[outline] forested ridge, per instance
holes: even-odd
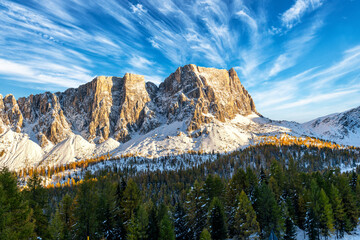
[[[92,239],[244,239],[254,238],[266,239],[272,231],[281,239],[295,239],[297,227],[305,231],[309,239],[325,239],[331,235],[341,238],[345,233],[350,235],[357,226],[360,213],[360,169],[355,167],[360,161],[359,149],[337,149],[297,146],[259,145],[224,155],[218,154],[216,160],[204,162],[189,168],[180,168],[170,171],[137,171],[131,168],[122,169],[115,164],[94,172],[84,170],[83,176],[76,180],[80,184],[58,186],[54,188],[43,188],[41,177],[36,170],[28,180],[25,188],[20,187],[19,182],[21,178],[6,169],[0,171],[0,239],[37,239],[84,239],[88,236]],[[341,172],[337,166],[345,166],[354,170],[347,172]],[[167,160],[171,162],[173,158],[169,156]]]

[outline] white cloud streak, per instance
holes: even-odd
[[[293,6],[283,13],[281,16],[282,25],[285,26],[290,29],[301,21],[301,17],[307,13],[312,11],[318,8],[323,4],[324,0],[296,0]]]

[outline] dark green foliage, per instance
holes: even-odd
[[[273,229],[278,237],[283,228],[283,219],[281,215],[281,211],[280,207],[277,203],[274,194],[268,185],[263,182],[256,191],[256,195],[255,207],[257,215],[257,219],[259,223],[261,231],[261,236],[266,239],[270,234]]]
[[[42,181],[40,175],[35,171],[33,175],[27,182],[27,188],[25,192],[24,192],[26,197],[29,201],[29,205],[33,211],[33,217],[36,223],[35,228],[35,232],[37,236],[43,238],[43,239],[50,238],[50,235],[48,227],[49,225],[48,218],[50,217],[46,215],[43,210],[47,207],[48,201],[48,193],[42,185]]]
[[[344,208],[341,197],[340,196],[339,190],[333,185],[331,185],[330,194],[329,193],[330,201],[331,205],[332,205],[334,220],[334,228],[336,232],[336,236],[339,238],[340,236],[340,238],[344,236],[345,228],[345,221],[346,217],[344,212]]]
[[[235,236],[239,239],[247,239],[251,236],[254,235],[259,235],[260,230],[258,221],[257,220],[256,214],[245,192],[243,191],[239,194],[238,201],[238,205],[236,209],[234,220],[235,230]]]
[[[159,235],[159,219],[157,206],[154,204],[152,204],[152,206],[150,210],[148,226],[147,233],[147,235],[150,240],[154,240],[158,239]]]
[[[186,205],[187,213],[189,220],[189,224],[191,227],[193,239],[199,239],[200,234],[206,225],[207,220],[208,204],[204,190],[202,184],[197,181],[195,181],[194,186],[190,191],[187,197]]]
[[[170,214],[166,206],[165,211],[165,212],[163,215],[159,225],[160,230],[159,231],[159,240],[175,240],[175,233],[173,224],[173,220],[171,219]]]
[[[77,174],[83,178],[83,182],[74,186],[58,187],[54,189],[42,189],[40,179],[35,173],[28,183],[29,187],[20,192],[16,185],[16,180],[12,174],[3,170],[0,174],[0,239],[34,239],[38,236],[48,239],[84,239],[88,236],[92,239],[176,239],[184,240],[212,239],[245,239],[250,236],[266,238],[273,229],[279,239],[294,239],[294,225],[305,230],[310,239],[323,239],[334,231],[340,237],[346,232],[352,232],[358,223],[360,202],[359,170],[349,173],[342,173],[337,169],[325,169],[332,165],[342,164],[352,164],[359,161],[360,157],[352,151],[347,150],[308,148],[300,146],[257,146],[229,154],[218,155],[215,161],[201,161],[192,167],[170,171],[136,172],[135,168],[121,168],[109,164],[96,173]],[[172,164],[176,159],[170,156],[161,158],[164,164]],[[191,163],[189,159],[193,155],[183,155],[183,163]],[[135,163],[143,160],[139,158],[134,157],[129,160]]]
[[[205,228],[204,228],[200,235],[199,240],[212,240],[211,235],[207,229]]]
[[[97,230],[100,223],[97,220],[96,207],[98,200],[97,195],[95,191],[95,182],[91,181],[90,176],[86,176],[84,183],[79,186],[75,200],[74,205],[75,205],[74,210],[75,218],[77,219],[77,223],[75,229],[77,239],[85,239],[89,236],[91,239],[95,238],[95,234]]]
[[[174,214],[174,224],[176,239],[179,240],[184,240],[189,239],[189,235],[188,230],[189,229],[188,222],[186,217],[186,213],[183,207],[179,202],[176,206]]]
[[[32,210],[29,206],[28,201],[25,200],[17,187],[16,177],[6,169],[2,169],[0,173],[0,239],[16,240],[27,239],[31,238],[36,236],[34,231],[35,225],[33,219]]]
[[[211,237],[214,240],[222,240],[226,239],[227,233],[227,231],[225,223],[225,216],[222,203],[219,199],[220,198],[214,197],[209,209],[209,215],[208,220]]]
[[[62,232],[61,236],[62,236],[64,240],[68,240],[72,239],[73,231],[73,226],[75,222],[74,215],[73,216],[74,210],[73,200],[68,193],[63,198],[60,204],[59,208],[60,216],[62,223]]]
[[[285,231],[284,240],[295,240],[296,238],[296,229],[294,224],[290,217],[287,217],[285,221]]]

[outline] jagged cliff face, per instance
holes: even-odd
[[[159,90],[161,96],[159,101],[169,119],[174,119],[181,120],[186,115],[190,116],[188,131],[197,130],[203,123],[208,123],[216,119],[224,122],[227,119],[232,120],[236,114],[248,115],[252,112],[256,112],[255,105],[251,97],[242,85],[238,77],[236,72],[233,68],[229,70],[199,67],[191,64],[179,68],[172,74],[160,85]]]
[[[234,69],[226,70],[198,67],[194,65],[188,65],[179,68],[173,73],[158,87],[151,83],[145,83],[144,76],[126,73],[124,77],[107,77],[101,76],[75,89],[69,89],[61,93],[47,93],[34,95],[16,100],[13,95],[7,95],[4,99],[0,94],[0,132],[7,126],[11,127],[14,131],[27,133],[36,137],[42,147],[50,143],[56,144],[68,138],[74,133],[79,134],[91,142],[100,143],[111,137],[119,141],[125,142],[131,139],[132,134],[137,133],[143,134],[163,124],[167,124],[176,121],[186,121],[188,132],[199,129],[201,125],[215,120],[224,121],[232,119],[238,114],[247,115],[256,111],[254,103],[251,97],[241,84],[239,79]]]

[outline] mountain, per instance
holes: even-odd
[[[303,124],[302,125],[309,135],[317,136],[320,138],[337,142],[341,143],[345,145],[349,145],[360,146],[360,106],[351,110],[322,117],[316,119]]]
[[[323,119],[317,124],[306,123],[302,125],[294,122],[280,121],[273,121],[262,116],[257,112],[253,99],[242,85],[234,68],[229,70],[199,67],[191,64],[179,68],[158,86],[150,82],[145,82],[144,76],[128,73],[123,77],[97,77],[90,82],[75,89],[69,89],[64,92],[38,94],[16,100],[13,95],[0,96],[0,165],[15,169],[27,166],[62,164],[111,152],[115,156],[134,154],[149,158],[184,153],[189,151],[218,152],[232,151],[253,143],[260,135],[274,135],[285,132],[298,136],[306,135],[323,137],[332,140],[333,134],[319,131],[330,121]],[[348,121],[340,117],[331,122],[340,129],[347,124],[353,126],[352,121],[359,124],[359,111],[349,114]],[[356,135],[349,135],[344,130],[335,136],[341,143],[354,144]]]

